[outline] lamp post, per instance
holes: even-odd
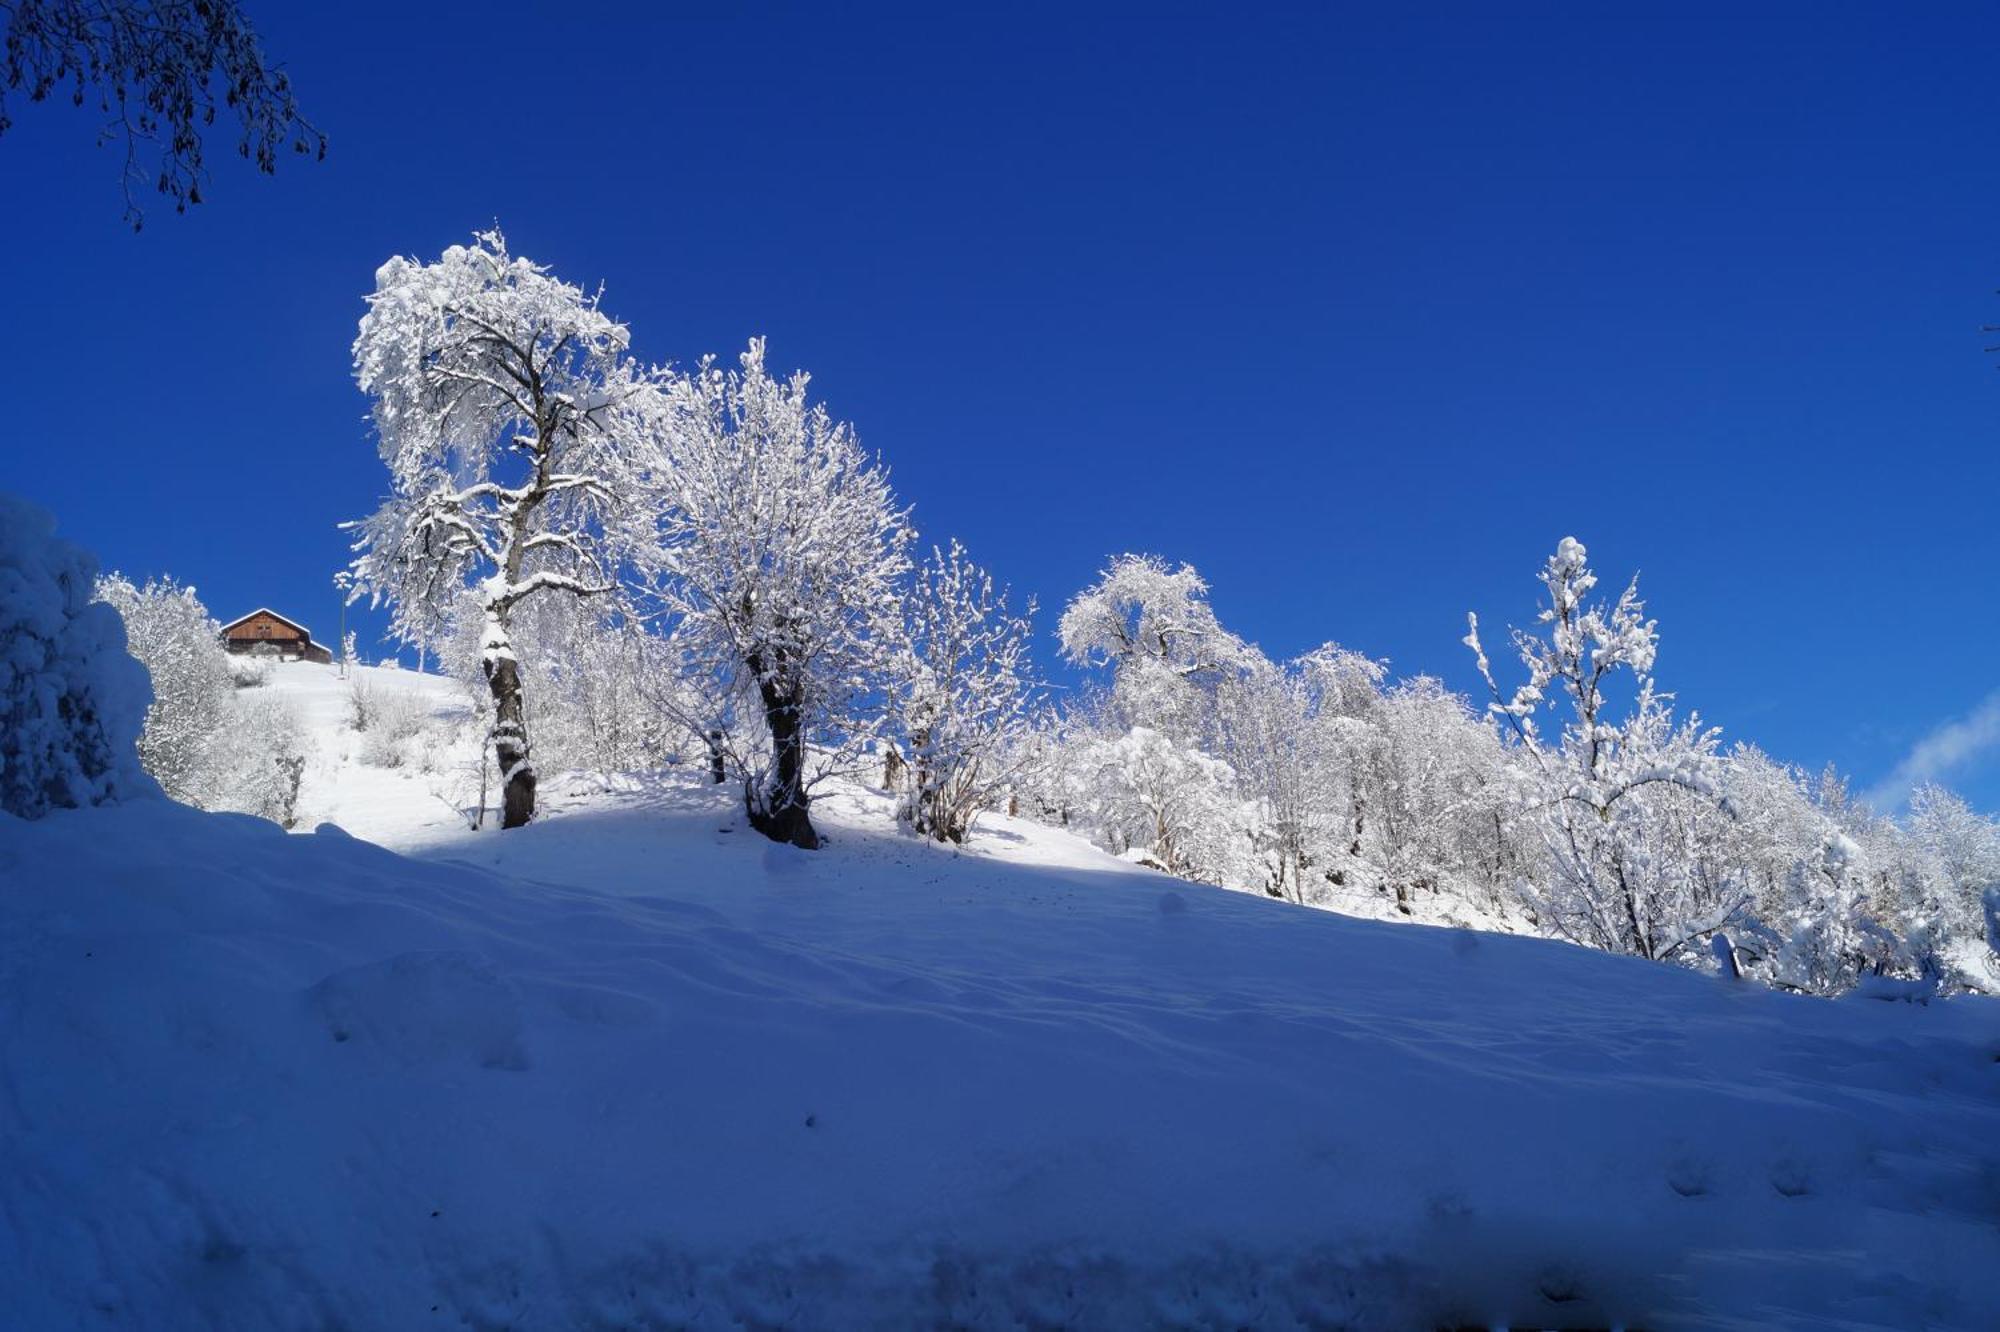
[[[334,587],[341,593],[339,613],[340,617],[340,635],[338,640],[340,656],[339,678],[344,680],[349,678],[350,662],[350,654],[345,626],[345,613],[349,598],[348,594],[352,580],[349,572],[342,570],[333,576]]]

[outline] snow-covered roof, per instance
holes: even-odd
[[[225,633],[229,630],[260,615],[267,615],[296,630],[310,640],[310,630],[302,624],[268,608],[260,607],[223,625],[222,628]]]

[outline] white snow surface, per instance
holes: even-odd
[[[1531,1326],[1994,1328],[2000,1316],[2000,1004],[1809,1000],[1541,940],[1357,920],[1179,882],[1032,823],[986,818],[962,854],[898,835],[885,797],[850,789],[814,808],[830,845],[815,854],[769,844],[742,825],[733,793],[676,776],[544,779],[544,819],[518,832],[468,832],[416,774],[357,765],[331,667],[282,666],[271,688],[296,694],[322,749],[303,801],[327,825],[307,836],[153,800],[0,823],[0,1324],[24,1328],[1334,1327]],[[371,675],[454,707],[453,687],[413,672]]]

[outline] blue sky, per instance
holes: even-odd
[[[0,147],[10,478],[113,567],[191,580],[220,617],[269,603],[332,637],[340,520],[365,514],[383,486],[346,354],[375,267],[392,252],[430,256],[497,218],[515,248],[605,292],[648,358],[686,362],[762,333],[886,459],[929,536],[953,536],[1052,614],[1116,551],[1151,550],[1199,567],[1227,624],[1281,656],[1330,638],[1474,691],[1463,614],[1493,627],[1532,616],[1536,568],[1563,534],[1580,537],[1611,584],[1638,570],[1662,628],[1661,681],[1726,732],[1808,765],[1836,762],[1866,788],[1924,769],[2000,809],[1999,380],[1979,327],[2000,320],[2000,93],[1991,7],[1693,6],[1047,7],[292,5],[247,1],[332,149],[265,180],[219,150],[208,203],[183,218],[155,205],[141,236],[122,230],[115,149],[94,149],[91,117],[64,105],[20,107]]]

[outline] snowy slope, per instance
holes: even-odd
[[[289,661],[272,666],[267,686],[241,693],[246,703],[272,699],[290,708],[303,723],[313,748],[300,792],[299,824],[306,830],[328,821],[367,831],[372,840],[389,842],[461,823],[453,801],[476,801],[477,781],[466,770],[478,762],[478,738],[468,730],[459,735],[451,724],[468,717],[471,707],[461,685],[444,677],[405,670],[354,665],[345,679],[337,666]],[[438,751],[429,772],[414,762],[394,769],[363,763],[364,736],[352,729],[352,693],[357,685],[383,699],[405,700],[431,717]]]
[[[0,1321],[9,1327],[1397,1327],[1447,1324],[1992,1328],[2000,1318],[2000,1007],[1982,999],[1921,1007],[1799,999],[1540,941],[1352,920],[1166,880],[1045,827],[994,819],[960,855],[898,837],[879,798],[852,792],[825,808],[826,851],[798,853],[749,834],[726,793],[664,778],[548,782],[548,819],[515,834],[465,832],[417,776],[328,759],[314,798],[349,822],[310,836],[152,802],[0,827]]]

